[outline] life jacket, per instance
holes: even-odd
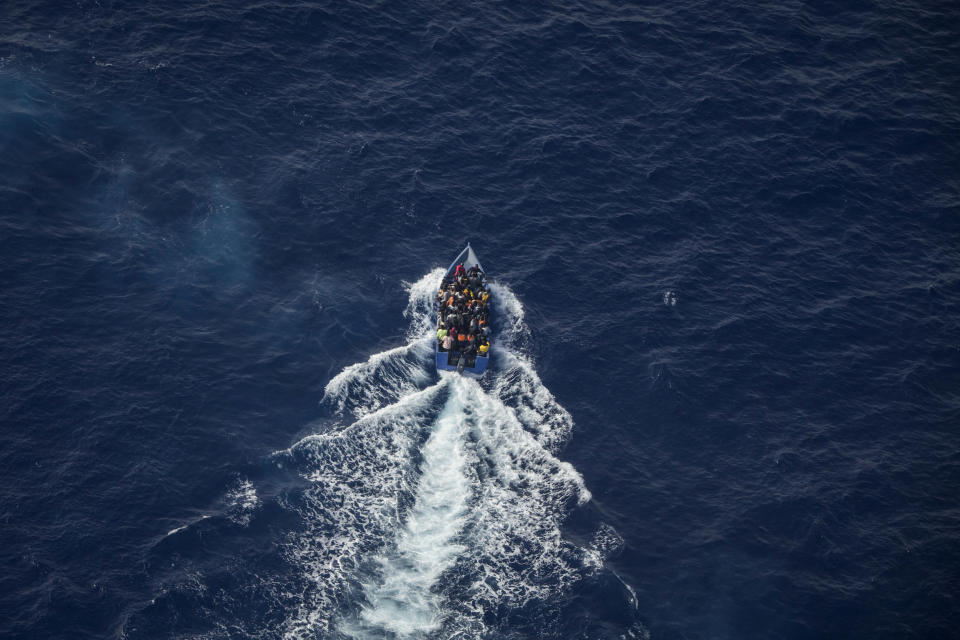
[[[439,340],[441,340],[447,335],[448,331],[447,329],[438,329],[437,334],[438,341]]]
[[[457,337],[458,342],[466,342],[467,339],[465,334],[462,333],[458,333],[456,337]]]
[[[489,349],[489,344],[481,344],[478,349],[479,354],[486,354]]]
[[[471,342],[473,341],[475,336],[473,334],[469,334],[467,338],[467,340]]]

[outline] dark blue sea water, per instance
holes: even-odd
[[[3,638],[417,638],[766,639],[958,637],[960,566],[960,37],[955,4],[936,0],[760,3],[672,2],[155,2],[6,0],[0,9],[0,632]],[[493,368],[482,382],[439,377],[431,367],[430,302],[440,271],[469,240],[495,283]]]

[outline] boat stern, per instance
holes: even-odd
[[[489,360],[489,356],[472,355],[454,351],[442,351],[436,350],[436,366],[438,371],[458,371],[463,375],[475,378],[480,378],[486,370]]]

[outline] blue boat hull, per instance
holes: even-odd
[[[438,371],[459,371],[463,375],[474,378],[480,378],[486,370],[489,362],[489,356],[472,356],[456,352],[441,351],[435,348],[436,365]],[[460,369],[461,360],[463,360],[464,368]]]

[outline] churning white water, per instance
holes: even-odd
[[[432,301],[443,271],[437,269],[410,285],[408,343],[346,368],[326,386],[325,402],[338,423],[323,433],[309,436],[280,454],[310,484],[295,507],[303,519],[304,531],[292,537],[287,547],[288,560],[303,574],[306,586],[284,629],[286,637],[418,638],[423,637],[475,637],[489,631],[484,622],[490,612],[554,599],[603,562],[599,549],[579,547],[562,538],[560,523],[572,507],[590,498],[576,469],[554,457],[571,432],[572,419],[544,386],[521,348],[526,336],[522,307],[508,287],[494,285],[493,367],[482,382],[447,374],[437,383],[432,360]]]
[[[458,539],[466,520],[471,483],[465,472],[468,461],[465,439],[467,426],[464,402],[468,401],[469,385],[477,386],[473,381],[459,378],[448,380],[452,388],[444,408],[433,426],[431,434],[421,450],[422,460],[414,504],[392,547],[376,559],[379,565],[378,579],[364,586],[368,605],[362,610],[361,619],[368,627],[385,629],[401,637],[421,634],[440,628],[443,619],[440,594],[434,590],[440,576],[465,549]]]

